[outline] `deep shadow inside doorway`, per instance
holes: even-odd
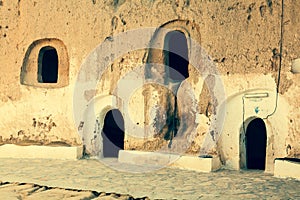
[[[104,125],[101,134],[102,134],[103,142],[103,156],[106,157],[118,157],[119,150],[123,150],[124,148],[124,121],[123,117],[121,113],[118,109],[113,109],[109,111],[108,111],[105,117],[104,121]]]
[[[249,124],[246,131],[246,150],[247,168],[250,169],[254,169],[265,170],[266,152],[266,144],[267,140],[266,129],[265,124],[263,120],[259,118],[255,118],[257,119],[252,120]]]

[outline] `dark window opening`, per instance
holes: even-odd
[[[250,169],[254,169],[265,170],[266,150],[266,141],[267,143],[266,129],[265,124],[263,120],[259,118],[252,120],[249,124],[246,131],[246,150],[247,168]]]
[[[38,82],[41,83],[57,83],[58,77],[58,55],[56,49],[52,47],[48,46],[42,48],[39,53],[38,62],[39,67],[38,68]]]
[[[187,40],[183,32],[177,31],[171,31],[166,35],[165,42],[165,64],[170,67],[169,68],[169,76],[172,80],[181,81],[189,77],[188,67],[189,63],[188,56],[188,49]]]
[[[105,117],[104,121],[104,125],[102,130],[103,146],[103,156],[106,157],[118,157],[119,150],[123,150],[124,148],[124,120],[121,113],[118,109],[113,109],[108,112]]]

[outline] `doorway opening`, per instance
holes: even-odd
[[[256,118],[251,121],[248,125],[246,131],[245,139],[246,153],[246,164],[248,169],[254,169],[265,170],[266,154],[266,149],[267,139],[266,128],[265,124],[263,120],[259,118]]]
[[[118,157],[119,150],[123,150],[124,148],[124,121],[123,117],[121,113],[118,109],[113,109],[109,111],[108,111],[104,119],[104,125],[101,133],[103,140],[103,156],[106,157]]]
[[[189,65],[188,50],[187,38],[186,38],[184,33],[180,31],[172,31],[168,33],[167,34],[164,41],[165,49],[167,50],[164,51],[165,63],[169,68],[169,78],[176,81],[180,81],[184,80],[189,77],[188,66]]]
[[[44,47],[40,50],[38,58],[38,82],[41,83],[57,83],[58,79],[58,55],[56,49],[50,46],[45,46],[47,47]]]

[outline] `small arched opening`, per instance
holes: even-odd
[[[266,151],[267,137],[266,128],[265,124],[263,120],[259,118],[254,118],[248,125],[246,131],[245,137],[246,161],[246,165],[248,169],[254,169],[265,170],[266,155]]]
[[[164,53],[165,61],[165,65],[169,66],[169,78],[175,81],[180,81],[184,80],[189,77],[188,66],[189,65],[188,50],[187,38],[186,38],[184,33],[180,31],[174,30],[176,31],[171,31],[166,34],[164,42],[165,49]]]
[[[50,46],[48,46],[41,48],[41,50],[39,51],[38,62],[38,82],[41,83],[57,83],[58,81],[58,55],[56,49]]]
[[[123,150],[124,148],[124,121],[123,117],[121,113],[118,109],[112,109],[106,113],[106,115],[104,119],[104,125],[101,133],[103,140],[103,157],[118,157],[119,150]]]

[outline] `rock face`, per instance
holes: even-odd
[[[125,149],[164,151],[195,155],[204,154],[217,154],[228,168],[239,169],[247,166],[247,139],[252,134],[246,129],[253,119],[259,118],[264,121],[266,130],[266,147],[265,170],[272,171],[275,157],[300,157],[300,129],[298,108],[300,104],[298,96],[300,90],[299,75],[290,71],[292,62],[300,56],[300,40],[298,30],[300,23],[298,13],[300,2],[287,0],[281,2],[268,0],[227,1],[215,0],[190,1],[186,0],[154,1],[137,0],[121,1],[101,1],[95,0],[81,2],[36,0],[30,2],[13,0],[15,1],[0,1],[0,56],[1,60],[0,83],[0,128],[0,143],[49,145],[53,143],[73,146],[84,145],[87,154],[103,156],[103,141],[101,134],[106,114],[110,109],[117,109],[123,114],[125,137],[124,141]],[[172,49],[179,41],[182,47],[178,52],[182,58],[172,56]],[[52,69],[56,69],[54,77],[49,77],[45,71],[53,72]],[[181,79],[174,73],[173,69],[182,73]],[[178,32],[181,36],[173,38]]]

